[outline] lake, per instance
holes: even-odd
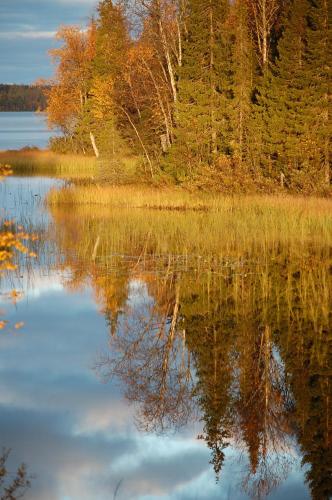
[[[330,304],[331,267],[330,248],[306,243],[301,256],[290,246],[273,245],[266,254],[262,248],[236,248],[225,241],[225,247],[205,255],[184,229],[187,215],[128,211],[47,210],[42,201],[49,188],[62,182],[44,178],[15,178],[0,184],[0,198],[7,214],[40,236],[32,245],[38,259],[19,259],[19,270],[1,279],[2,307],[10,324],[0,338],[1,391],[1,445],[12,449],[12,465],[25,462],[34,478],[27,499],[107,499],[116,492],[119,499],[182,499],[257,498],[288,499],[324,498],[331,485],[330,409],[331,375],[331,313]],[[21,300],[12,306],[3,294],[13,287],[23,293]],[[205,214],[193,214],[189,226],[205,228]],[[24,327],[17,332],[9,326],[24,320]]]
[[[28,146],[43,149],[47,148],[49,138],[56,133],[48,130],[46,123],[46,118],[44,114],[31,112],[0,112],[0,151],[9,149],[16,150]]]
[[[332,323],[331,302],[332,268],[330,235],[317,239],[317,229],[293,242],[274,236],[272,240],[244,237],[240,227],[230,222],[224,235],[208,213],[96,208],[47,208],[43,201],[50,187],[61,187],[62,180],[38,177],[12,177],[0,183],[1,216],[11,218],[39,237],[28,244],[38,257],[17,256],[17,270],[1,276],[0,310],[9,323],[0,336],[0,446],[11,449],[9,465],[13,472],[22,461],[33,478],[25,496],[28,500],[101,500],[115,498],[122,500],[199,500],[267,498],[275,500],[329,499],[331,492],[331,389]],[[14,305],[6,294],[14,288],[22,294]],[[24,321],[21,330],[13,326]]]

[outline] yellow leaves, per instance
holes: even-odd
[[[50,126],[59,126],[66,132],[72,132],[73,128],[78,118],[82,112],[87,101],[90,83],[92,75],[92,61],[95,55],[96,35],[96,24],[92,21],[87,30],[83,30],[76,26],[61,26],[55,38],[63,42],[61,46],[55,49],[49,51],[50,54],[57,66],[56,71],[55,78],[49,82],[50,88],[48,92],[48,103],[47,112],[48,122]]]
[[[128,52],[128,56],[127,63],[128,61],[128,66],[133,66],[131,65],[137,64],[138,61],[144,61],[142,60],[148,61],[153,60],[155,57],[155,53],[154,48],[150,45],[142,43],[140,43],[131,47],[129,51]]]
[[[52,87],[48,93],[48,99],[47,118],[50,126],[59,126],[66,130],[69,128],[73,117],[79,113],[81,109],[81,102],[79,94],[76,88],[71,88],[68,86],[59,84]]]
[[[13,261],[15,251],[26,255],[31,258],[36,257],[35,252],[31,251],[22,241],[35,241],[38,237],[34,234],[29,234],[25,232],[22,225],[15,226],[14,222],[9,220],[0,221],[0,274],[5,271],[13,271],[18,267]],[[11,175],[12,171],[11,166],[0,164],[0,182],[4,176]],[[12,290],[9,294],[10,299],[15,305],[22,296],[22,293],[15,290]],[[9,321],[6,320],[0,320],[0,330],[4,330]],[[17,331],[25,324],[22,322],[16,322],[14,327]]]
[[[17,301],[21,299],[23,295],[23,293],[16,290],[12,290],[9,295],[13,303],[17,303]]]
[[[92,112],[95,118],[101,120],[108,116],[113,111],[114,105],[114,79],[111,77],[103,78],[98,76],[94,79],[93,84],[91,89],[92,103]]]
[[[37,239],[37,235],[29,235],[28,233],[24,232],[22,226],[18,226],[19,231],[17,232],[10,230],[13,225],[12,221],[4,221],[2,225],[5,230],[3,231],[0,230],[0,272],[6,270],[13,270],[17,267],[12,261],[14,255],[14,251],[17,251],[28,256],[31,258],[37,257],[36,256],[35,252],[29,250],[29,248],[22,242],[27,240],[34,241]]]
[[[0,273],[4,271],[13,271],[18,268],[17,267],[17,266],[11,262],[4,261],[6,262],[2,264],[0,264]]]
[[[0,320],[0,330],[4,330],[8,323],[8,321],[4,320]],[[18,322],[14,324],[14,326],[15,330],[19,330],[24,326],[24,322]]]
[[[12,166],[0,164],[0,180],[2,180],[2,178],[12,174],[13,172],[13,171],[11,167]]]
[[[4,250],[0,250],[0,262],[3,261],[9,260],[12,256],[13,255],[12,252],[11,252]]]

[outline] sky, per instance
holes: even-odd
[[[64,24],[74,24],[84,26],[89,18],[93,13],[98,0],[0,0],[0,83],[32,83],[40,78],[49,78],[52,74],[53,68],[47,51],[56,45],[54,36],[59,25]]]

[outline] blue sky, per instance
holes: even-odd
[[[37,78],[51,76],[53,69],[47,54],[48,49],[55,46],[54,35],[59,25],[64,24],[71,24],[84,25],[94,11],[98,0],[0,0],[0,83],[33,83]]]

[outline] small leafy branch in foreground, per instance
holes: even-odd
[[[23,497],[27,489],[30,488],[31,484],[30,478],[27,473],[27,466],[23,463],[17,468],[16,472],[12,473],[7,468],[7,463],[10,453],[10,449],[3,448],[0,458],[0,500],[15,500]]]
[[[0,221],[0,279],[5,271],[13,271],[17,269],[17,264],[14,263],[16,253],[24,254],[32,258],[37,256],[34,252],[30,251],[26,243],[28,240],[33,241],[37,238],[35,235],[30,235],[24,231],[23,227],[19,225],[16,227],[14,222],[5,220],[6,221]],[[11,167],[7,165],[0,165],[0,181],[12,173]],[[15,303],[19,299],[21,294],[15,290],[12,290],[8,295],[11,300]],[[4,329],[8,322],[0,319],[0,330]],[[15,324],[15,328],[18,329],[24,324],[21,322]],[[2,313],[0,310],[0,316]]]

